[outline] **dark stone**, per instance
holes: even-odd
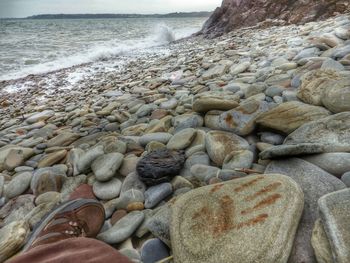
[[[140,179],[142,181],[147,185],[156,185],[162,183],[171,181],[172,178],[180,173],[185,161],[185,156],[183,152],[179,151],[174,151],[166,149],[159,149],[149,153],[142,158],[138,163],[136,169]]]
[[[143,263],[152,263],[157,262],[165,258],[169,257],[169,253],[168,248],[160,239],[156,238],[148,240],[143,244],[143,245],[141,249],[141,259]]]

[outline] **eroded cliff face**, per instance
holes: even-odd
[[[326,18],[349,11],[350,4],[350,0],[223,0],[222,6],[217,8],[205,24],[201,32],[199,32],[211,37],[218,36],[233,30],[233,29],[242,27],[253,26],[267,19],[277,19],[285,21],[287,23],[303,23]]]

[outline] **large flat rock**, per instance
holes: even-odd
[[[272,147],[262,152],[260,155],[262,159],[284,156],[290,156],[314,153],[335,152],[350,152],[350,112],[343,112],[336,114],[318,120],[309,122],[301,126],[296,130],[287,136],[283,145]]]
[[[304,192],[305,200],[304,212],[299,225],[293,248],[289,262],[316,262],[316,260],[313,249],[311,245],[311,237],[314,224],[318,217],[318,207],[317,202],[319,198],[326,194],[345,188],[345,184],[339,179],[316,166],[303,160],[295,158],[277,161],[272,161],[266,168],[265,173],[278,173],[287,175],[297,182]]]
[[[282,175],[274,174],[272,175],[255,175],[218,184],[198,188],[179,197],[173,205],[171,231],[171,239],[174,258],[175,262],[197,263],[201,262],[212,263],[222,262],[229,263],[273,262],[277,263],[287,262],[291,249],[296,231],[303,208],[303,195],[299,186],[290,178]]]
[[[272,109],[260,115],[256,122],[265,127],[280,131],[284,133],[289,134],[298,128],[302,125],[308,122],[322,118],[330,115],[329,111],[322,107],[310,105],[297,101],[293,101],[289,102],[283,103]]]
[[[325,229],[332,251],[335,263],[346,263],[350,262],[350,194],[350,189],[345,189],[332,193],[328,194],[322,197],[318,202],[320,211],[321,219]]]

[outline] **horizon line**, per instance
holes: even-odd
[[[203,13],[208,12],[206,13],[211,13],[214,11],[173,11],[175,12],[157,13],[49,13],[45,14],[45,13],[40,14],[36,14],[28,16],[22,17],[0,17],[0,19],[25,19],[36,16],[47,15],[139,15],[148,16],[163,15],[167,15],[179,13],[185,14],[188,13]]]

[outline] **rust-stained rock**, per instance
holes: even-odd
[[[287,262],[301,214],[303,209],[303,194],[299,186],[291,179],[282,175],[273,174],[269,175],[256,175],[195,189],[183,195],[176,200],[172,210],[171,239],[175,262],[197,263],[201,262],[212,263],[223,262],[228,263],[241,262],[239,263],[264,262],[283,263]]]
[[[256,121],[258,123],[265,127],[280,131],[284,133],[289,134],[304,124],[311,121],[316,120],[329,116],[331,113],[322,107],[314,106],[306,104],[301,102],[295,101],[283,103],[272,109],[260,115]]]

